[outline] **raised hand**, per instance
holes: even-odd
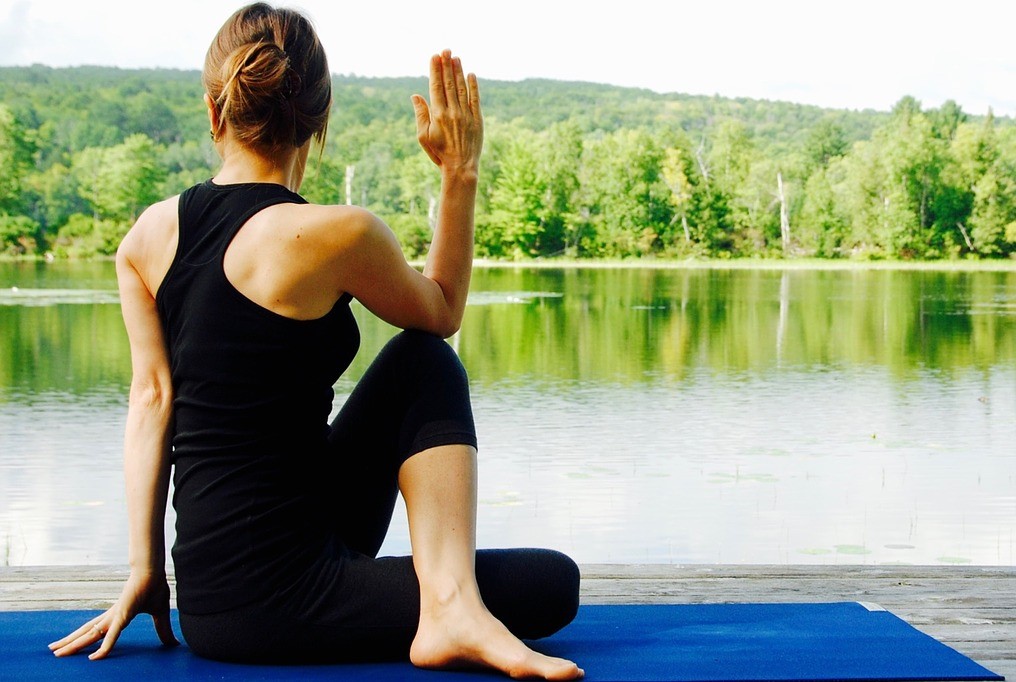
[[[464,75],[460,59],[452,56],[450,50],[445,50],[439,55],[433,55],[430,64],[430,105],[419,95],[413,95],[412,100],[416,117],[418,141],[431,159],[442,169],[477,171],[483,140],[483,124],[477,79],[474,74]]]
[[[175,645],[179,644],[173,632],[170,620],[169,587],[164,575],[136,574],[132,572],[117,602],[103,614],[90,620],[69,635],[49,645],[50,650],[58,657],[72,655],[102,639],[101,647],[88,656],[90,660],[98,660],[105,657],[113,647],[122,631],[138,613],[147,613],[152,616],[157,634],[164,645]]]

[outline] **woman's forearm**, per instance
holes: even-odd
[[[446,168],[442,169],[442,182],[437,222],[423,274],[434,280],[441,287],[456,325],[461,321],[465,306],[470,282],[473,258],[475,200],[477,184],[477,172],[475,168]]]
[[[172,415],[172,392],[132,383],[125,439],[124,467],[125,471],[127,507],[129,520],[129,562],[133,571],[160,572],[165,570],[166,555],[165,546],[165,516],[171,467],[169,438]]]

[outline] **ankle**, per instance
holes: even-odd
[[[438,615],[451,609],[462,607],[483,606],[474,580],[459,580],[449,577],[434,581],[420,581],[421,614]]]

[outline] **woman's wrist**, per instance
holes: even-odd
[[[169,578],[165,567],[156,568],[152,567],[143,568],[131,566],[130,573],[132,579],[144,582],[157,581],[165,581]]]
[[[478,168],[477,164],[467,164],[447,165],[441,165],[441,174],[443,182],[461,186],[475,188],[478,182]]]
[[[166,559],[165,554],[156,553],[150,556],[135,557],[129,556],[128,563],[131,571],[140,574],[165,574],[166,570]]]

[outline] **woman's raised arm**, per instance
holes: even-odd
[[[483,123],[478,84],[474,74],[465,75],[460,60],[447,51],[433,56],[430,63],[430,103],[417,94],[412,100],[416,116],[418,139],[423,149],[440,169],[441,185],[437,222],[423,274],[408,266],[391,231],[374,217],[365,215],[358,222],[357,239],[349,257],[342,287],[378,316],[399,327],[421,329],[444,336],[452,335],[460,326],[467,298],[472,268],[475,200],[483,135]]]

